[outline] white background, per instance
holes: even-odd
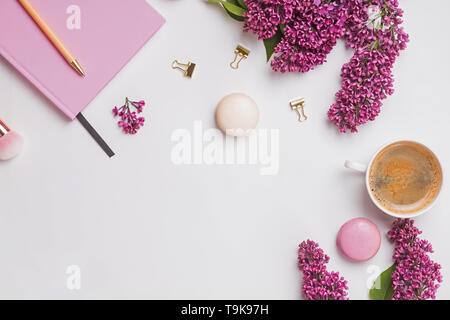
[[[196,0],[148,0],[167,19],[167,23],[91,104],[84,113],[118,154],[109,160],[77,121],[70,122],[17,72],[0,57],[0,117],[26,137],[26,147],[21,157],[0,164],[0,298],[108,298],[301,299],[301,274],[296,265],[298,243],[309,238],[317,241],[330,257],[329,270],[338,270],[349,282],[349,294],[351,299],[368,299],[368,267],[373,265],[383,269],[390,265],[393,248],[385,236],[393,220],[376,209],[365,192],[363,176],[343,169],[345,158],[366,162],[379,146],[396,138],[416,139],[425,143],[437,153],[445,170],[450,160],[449,139],[450,44],[446,35],[450,2],[441,0],[430,5],[418,0],[400,1],[405,12],[404,25],[411,38],[407,50],[402,52],[395,66],[395,94],[385,100],[382,113],[375,121],[361,127],[358,134],[340,134],[325,116],[340,85],[340,68],[353,55],[341,41],[329,56],[327,63],[306,74],[277,74],[266,64],[264,46],[253,35],[241,33],[241,24],[231,19],[216,5]],[[280,130],[280,170],[276,176],[261,176],[257,165],[174,165],[171,160],[171,133],[178,128],[193,129],[193,121],[201,120],[205,128],[214,127],[214,109],[220,97],[235,91],[247,93],[258,103],[261,114],[259,128]],[[350,262],[338,250],[334,241],[340,226],[353,217],[367,217],[376,223],[383,235],[381,248],[376,257],[365,263]],[[437,298],[450,298],[450,252],[448,242],[450,191],[445,184],[436,207],[415,221],[436,250],[432,257],[442,265],[444,281]],[[148,123],[135,137],[122,134],[111,114],[112,106],[122,104],[125,97],[146,100],[150,106],[144,110]],[[287,102],[298,96],[306,97],[309,120],[299,125]],[[79,264],[82,273],[81,290],[73,291],[66,289],[66,267]],[[250,56],[236,72],[228,66],[237,43],[252,49]],[[193,79],[188,79],[169,67],[174,59],[198,63]]]

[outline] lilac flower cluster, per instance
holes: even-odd
[[[245,0],[248,10],[244,15],[246,19],[244,25],[244,31],[250,30],[257,34],[260,39],[268,39],[275,35],[278,30],[284,35],[273,51],[277,54],[270,64],[275,71],[288,72],[298,71],[306,72],[325,62],[327,55],[336,44],[337,39],[344,35],[344,25],[346,18],[345,11],[341,9],[343,5],[338,2],[315,0]]]
[[[330,107],[328,118],[343,132],[347,131],[356,132],[358,126],[374,119],[380,113],[381,101],[393,92],[393,84],[392,67],[400,51],[405,49],[408,36],[400,26],[403,12],[398,6],[398,0],[244,0],[248,10],[245,14],[244,31],[253,31],[261,39],[271,38],[279,31],[283,36],[274,50],[275,56],[271,63],[273,70],[282,72],[291,71],[307,72],[327,61],[326,57],[335,45],[338,38],[344,38],[348,46],[354,49],[355,53],[350,62],[342,67],[342,88],[336,95],[336,102]],[[376,13],[370,16],[370,12]]]
[[[138,114],[142,113],[143,109],[145,105],[145,101],[142,100],[137,102],[129,100],[130,99],[126,98],[125,104],[119,108],[116,105],[112,110],[114,117],[118,116],[120,119],[118,122],[118,124],[122,129],[125,134],[136,134],[139,129],[144,125],[145,119],[144,117],[138,117]],[[132,111],[131,107],[135,107],[136,111]]]
[[[303,283],[302,290],[307,300],[348,300],[347,295],[347,281],[342,277],[340,277],[338,272],[328,272],[325,265],[329,262],[329,257],[320,249],[318,244],[310,240],[302,242],[299,246],[298,257],[298,265],[303,273]]]
[[[428,254],[433,252],[431,244],[427,241],[417,237],[422,233],[418,228],[414,226],[414,221],[409,219],[399,219],[394,222],[392,229],[388,233],[389,239],[395,243],[395,249],[393,257],[396,264],[396,268],[392,275],[394,294],[392,300],[416,300],[435,299],[435,295],[440,283],[442,282],[442,276],[440,272],[441,266],[437,263],[431,260]]]
[[[401,18],[403,11],[398,8],[398,0],[375,0],[362,2],[358,0],[346,0],[346,7],[348,18],[345,25],[345,38],[349,46],[355,49],[354,55],[349,62],[343,66],[341,75],[342,81],[342,89],[336,93],[336,101],[330,108],[328,115],[329,119],[343,132],[347,131],[356,132],[358,126],[374,119],[379,115],[382,104],[381,100],[385,99],[387,95],[393,94],[393,80],[392,69],[395,61],[401,50],[405,49],[408,36],[400,26],[402,22]],[[375,17],[369,17],[368,11],[375,11]]]

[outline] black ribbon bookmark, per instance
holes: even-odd
[[[110,158],[115,155],[115,154],[108,145],[103,139],[91,125],[82,114],[83,113],[79,113],[76,117],[80,122],[82,125],[103,150]]]

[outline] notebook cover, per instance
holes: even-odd
[[[86,107],[164,23],[164,19],[144,0],[32,0],[33,5],[75,56],[86,72],[86,76],[82,77],[69,65],[46,37],[17,0],[0,0],[0,54],[7,60],[72,120]],[[72,14],[68,8],[75,5],[80,9],[80,29],[71,29],[66,25]]]

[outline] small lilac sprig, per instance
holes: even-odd
[[[338,272],[328,272],[325,265],[329,262],[329,257],[320,249],[318,244],[310,240],[302,242],[299,246],[298,255],[298,265],[303,274],[303,281],[302,292],[307,300],[348,300],[347,285],[347,281],[342,277],[340,277]]]
[[[145,101],[142,100],[137,102],[129,100],[127,97],[124,105],[119,108],[116,105],[112,110],[114,117],[119,117],[120,119],[118,122],[118,124],[122,129],[125,134],[136,134],[139,129],[144,125],[145,119],[144,117],[139,117],[136,115],[142,113],[143,109],[145,105]],[[137,111],[132,111],[131,107],[135,108]]]
[[[409,219],[398,219],[393,224],[392,229],[388,232],[388,236],[395,245],[395,249],[393,257],[396,264],[396,268],[392,275],[394,293],[392,299],[395,300],[418,300],[435,299],[436,292],[442,281],[442,276],[440,272],[441,266],[437,263],[430,259],[428,254],[433,252],[432,245],[427,241],[417,237],[422,233],[418,228],[414,226],[414,221]]]

